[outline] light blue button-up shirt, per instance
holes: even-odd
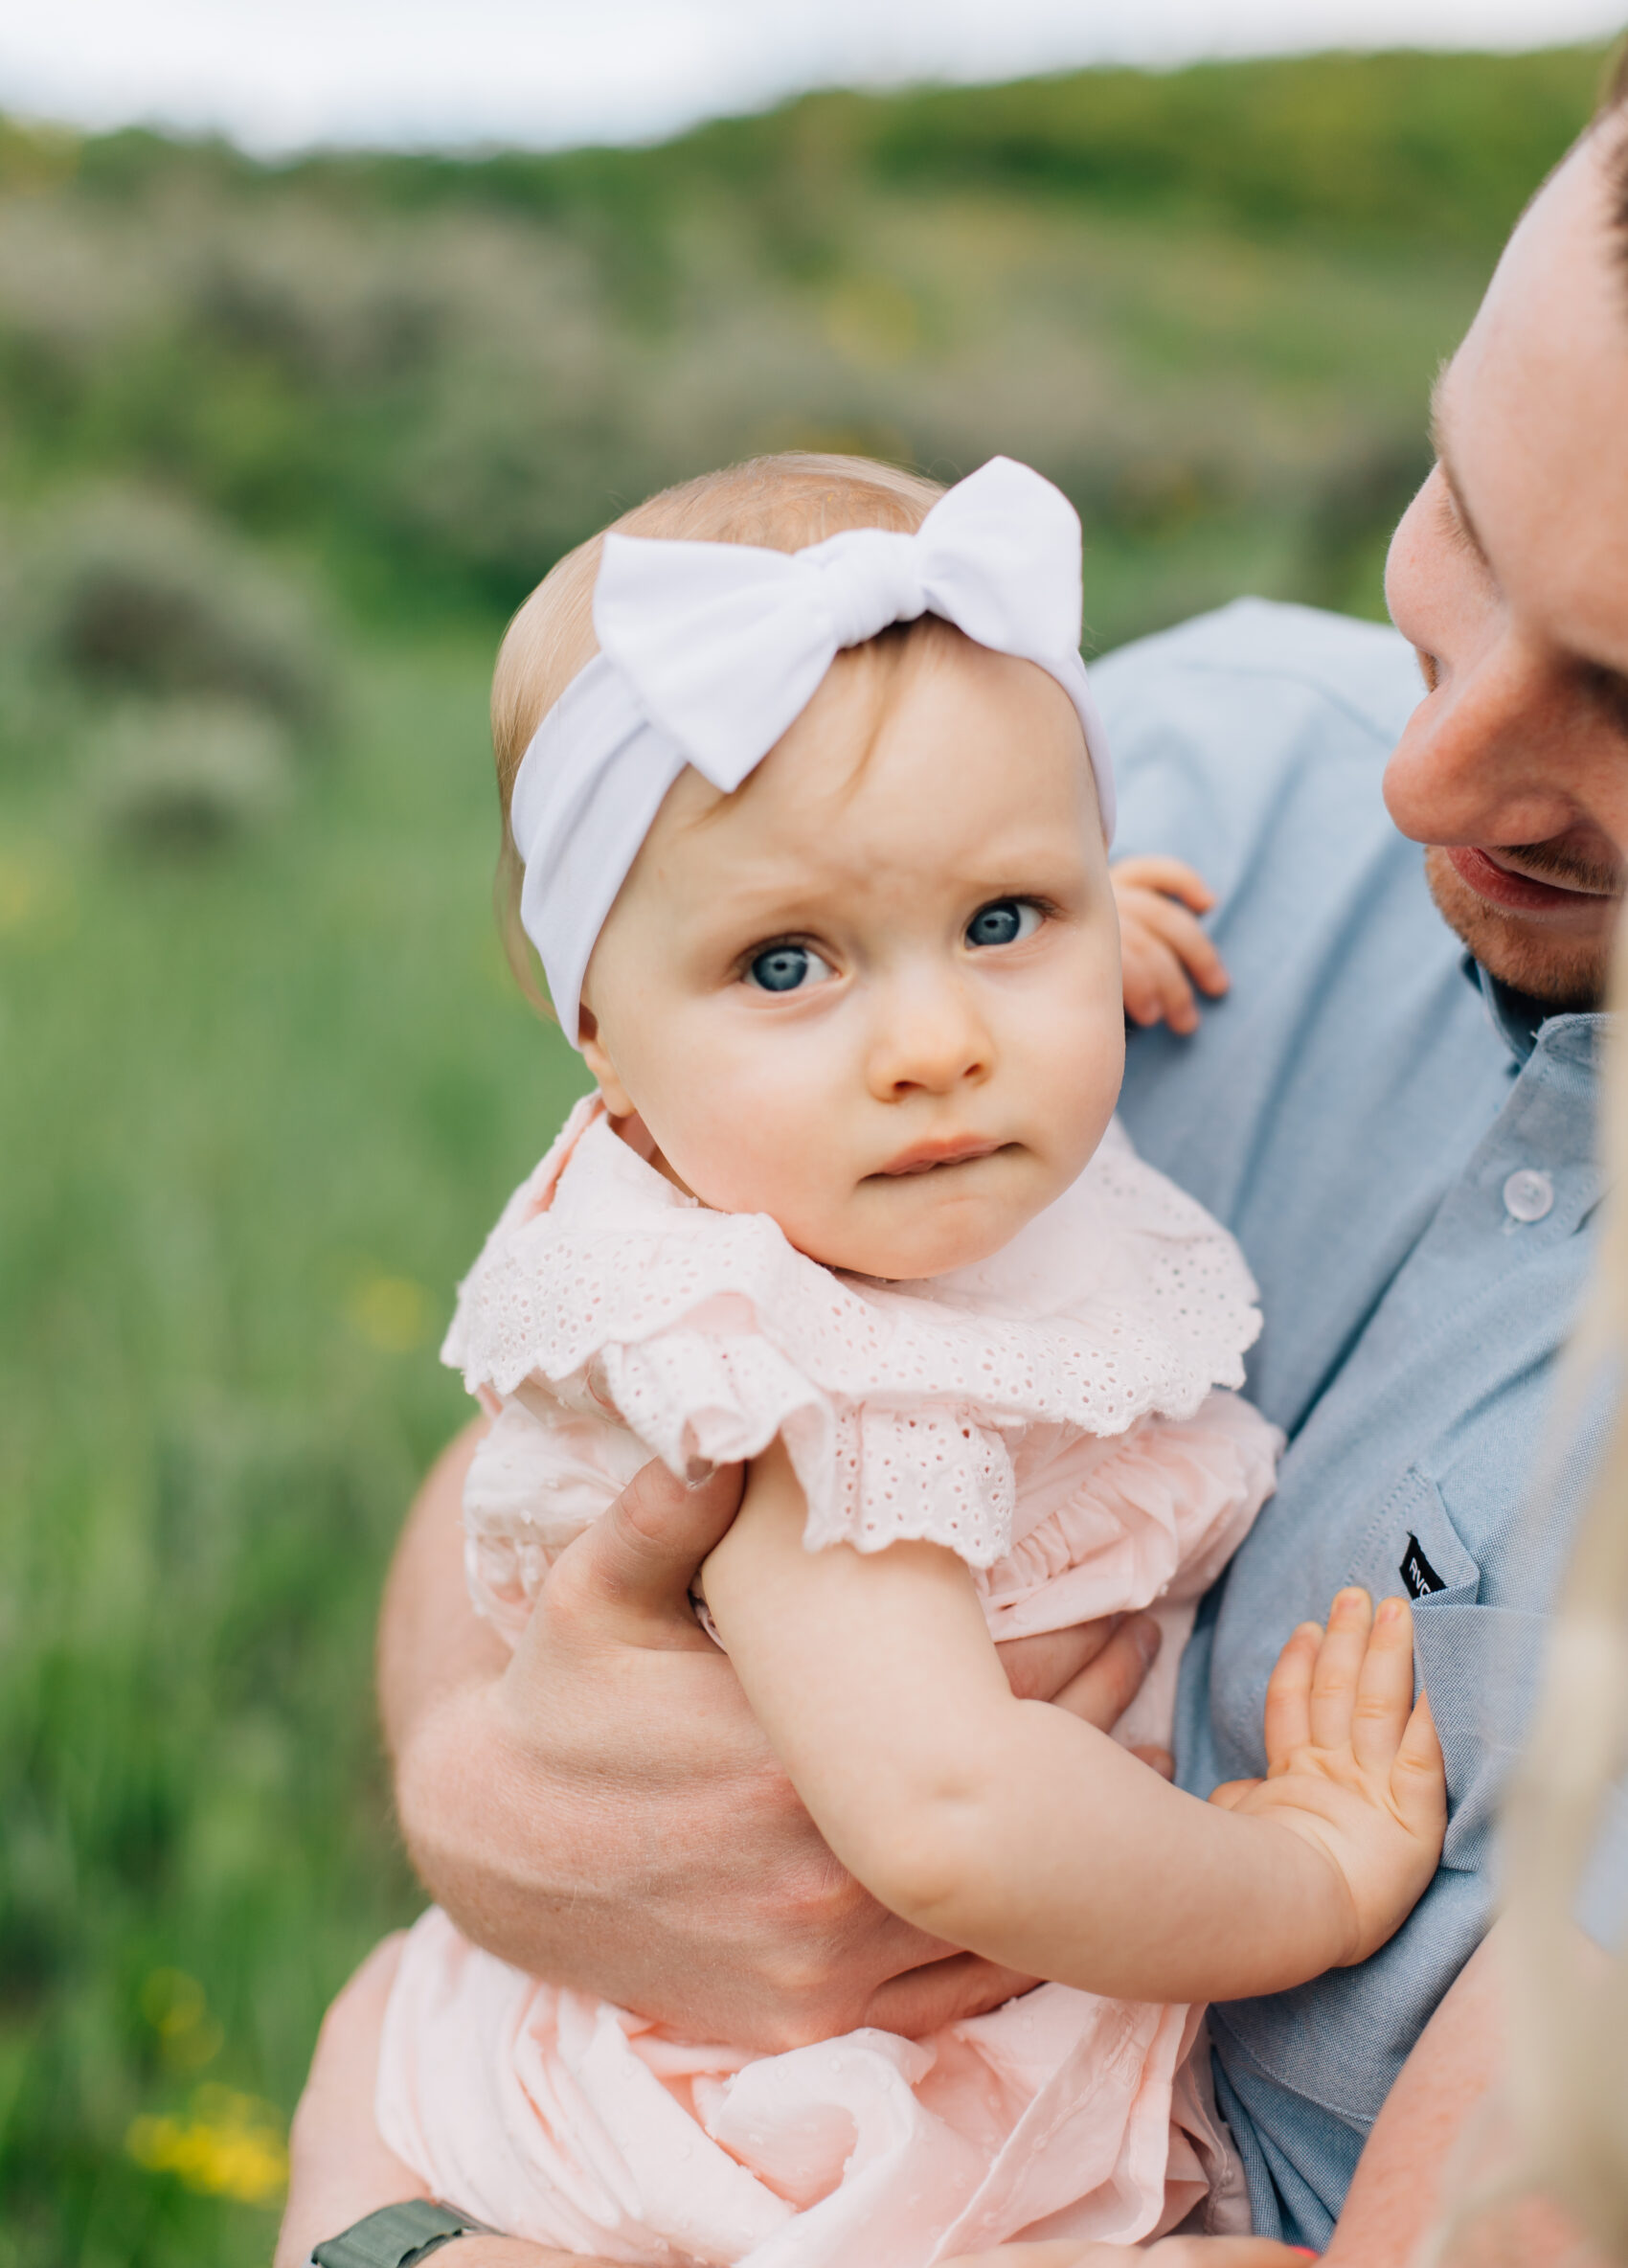
[[[1177,1735],[1179,1778],[1195,1792],[1261,1770],[1264,1685],[1282,1642],[1347,1582],[1414,1595],[1418,1654],[1446,1754],[1452,1813],[1440,1873],[1402,1931],[1369,1962],[1291,1992],[1211,2011],[1217,2090],[1247,2166],[1256,2232],[1325,2246],[1372,2120],[1429,2016],[1488,1925],[1495,1799],[1525,1709],[1544,1607],[1562,1559],[1593,1443],[1586,1427],[1537,1517],[1526,1503],[1557,1354],[1580,1304],[1600,1182],[1593,1146],[1598,1016],[1545,1016],[1474,969],[1430,901],[1419,850],[1394,831],[1380,798],[1385,760],[1421,689],[1412,652],[1393,631],[1252,600],[1121,651],[1093,671],[1121,782],[1118,854],[1164,851],[1191,861],[1218,893],[1212,928],[1233,984],[1191,1040],[1159,1030],[1133,1038],[1122,1112],[1139,1149],[1232,1228],[1259,1281],[1265,1326],[1250,1362],[1249,1394],[1291,1437],[1277,1493],[1205,1607],[1184,1665]]]

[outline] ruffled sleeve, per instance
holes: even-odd
[[[1063,1628],[1108,1614],[1195,1602],[1217,1577],[1273,1490],[1284,1437],[1249,1404],[1226,1390],[1216,1390],[1191,1419],[1144,1418],[1125,1435],[1104,1442],[1048,1432],[1029,1436],[1017,1454],[1018,1483],[1024,1512],[1020,1533],[1007,1554],[980,1576],[979,1587],[992,1633],[1001,1640]]]

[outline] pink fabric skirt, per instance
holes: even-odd
[[[703,2262],[767,2268],[916,2268],[1010,2240],[1065,2237],[1136,2243],[1174,2226],[1200,2201],[1225,2150],[1201,2058],[1191,2055],[1201,2010],[1107,1999],[1055,1984],[914,2041],[873,2028],[772,2056],[678,2041],[664,2029],[590,1996],[539,1982],[472,1946],[434,1909],[410,1933],[385,2023],[376,2112],[382,2139],[438,2195],[513,2235],[646,2268]]]

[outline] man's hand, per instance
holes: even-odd
[[[450,1446],[424,1485],[392,1574],[380,1636],[380,1696],[405,1839],[425,1884],[468,1937],[521,1967],[661,2018],[687,2032],[772,2052],[870,2024],[912,2034],[997,2005],[1032,1982],[926,1939],[877,1906],[839,1866],[820,1839],[747,1707],[730,1665],[697,1627],[687,1596],[697,1566],[735,1516],[739,1476],[729,1473],[691,1492],[654,1464],[558,1561],[513,1659],[468,1607],[462,1576],[461,1492],[478,1427]],[[1064,1695],[1071,1710],[1106,1728],[1134,1696],[1157,1645],[1157,1627],[1145,1616],[1008,1644],[1003,1651],[1015,1690],[1029,1699]]]
[[[1301,2268],[1312,2253],[1261,2238],[1184,2236],[1172,2235],[1146,2248],[1065,2240],[1035,2244],[1016,2244],[945,2262],[944,2268]]]
[[[1146,1027],[1164,1021],[1177,1033],[1189,1034],[1198,1028],[1199,1014],[1193,987],[1213,998],[1226,993],[1230,982],[1226,968],[1198,918],[1213,908],[1213,895],[1194,870],[1173,858],[1151,856],[1125,858],[1111,868],[1110,878],[1119,914],[1124,1009],[1134,1023]]]

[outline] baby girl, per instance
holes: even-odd
[[[558,1554],[654,1455],[684,1478],[748,1462],[742,1510],[704,1568],[696,1602],[831,1849],[885,1904],[942,1940],[1054,1983],[919,2040],[871,2030],[777,2055],[699,2041],[504,1964],[431,1911],[408,1938],[384,2024],[376,2105],[381,2137],[435,2194],[507,2233],[620,2262],[915,2268],[1019,2236],[1142,2239],[1177,2223],[1227,2170],[1200,2042],[1204,2001],[1272,1992],[1368,1955],[1402,1923],[1437,1863],[1445,1792],[1404,1602],[1349,1596],[1285,1648],[1267,1701],[1268,1778],[1196,1803],[1129,1752],[1167,1737],[1174,1667],[1194,1608],[1271,1489],[1278,1437],[1235,1393],[1258,1321],[1243,1259],[1221,1228],[1136,1156],[1112,1121],[1124,1055],[1119,936],[1106,857],[1114,812],[1110,764],[1080,661],[1079,523],[1055,488],[1003,459],[950,490],[849,459],[760,461],[655,497],[554,570],[510,628],[494,691],[509,872],[558,1017],[599,1083],[504,1213],[463,1290],[446,1349],[492,1417],[465,1490],[468,1579],[478,1607],[516,1638]],[[1062,1708],[1013,1699],[993,1642],[1151,1605],[1164,1624],[1164,1679],[1110,1738]]]

